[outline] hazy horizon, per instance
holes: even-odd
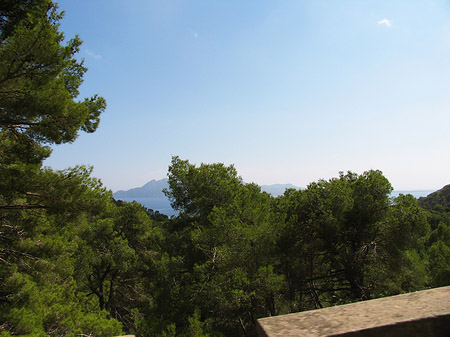
[[[427,196],[422,193],[428,192],[431,193],[440,189],[444,186],[441,187],[441,188],[437,189],[420,189],[406,190],[402,190],[394,189],[392,193],[397,195],[400,193],[410,193],[416,197],[417,199],[417,196],[413,193],[411,192],[416,192],[421,196]],[[143,184],[139,186],[134,186],[129,188],[116,190],[113,190],[113,193],[122,192],[126,192],[130,190],[143,187],[149,183],[154,182],[152,181],[158,182],[162,180],[166,180],[169,178],[165,177],[164,178],[158,179],[152,179]],[[263,187],[273,187],[278,185],[280,186],[291,185],[294,187],[292,188],[300,189],[304,189],[308,186],[299,186],[289,183],[276,183],[274,184],[258,184],[258,186]],[[253,183],[251,182],[243,182],[246,183]]]

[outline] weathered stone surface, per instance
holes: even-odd
[[[417,336],[436,337],[450,336],[450,287],[443,287],[434,289],[355,303],[316,310],[259,319],[258,324],[259,336],[264,337],[318,337],[331,336],[366,337],[384,336],[391,337],[413,337]]]

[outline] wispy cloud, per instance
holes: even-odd
[[[377,21],[378,25],[384,25],[389,28],[392,26],[392,20],[386,18],[384,19],[383,19],[379,21]]]
[[[96,53],[88,49],[85,49],[86,56],[87,54],[88,56],[98,60],[101,59],[102,59],[102,55]]]
[[[193,35],[194,38],[198,38],[199,35],[198,32],[195,32]]]

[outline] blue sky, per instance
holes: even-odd
[[[98,93],[107,100],[108,106],[96,133],[80,135],[74,143],[57,146],[45,164],[56,169],[82,164],[94,165],[94,174],[112,191],[140,186],[151,180],[165,177],[172,156],[177,155],[194,163],[221,162],[234,165],[244,180],[261,184],[288,183],[303,186],[322,178],[328,179],[347,169],[358,173],[371,169],[381,169],[397,190],[438,189],[450,182],[450,1],[438,0],[287,0],[283,1],[267,0],[160,0],[62,0],[59,5],[66,13],[60,28],[68,38],[78,34],[84,42],[79,55],[89,69],[80,91],[80,99]]]

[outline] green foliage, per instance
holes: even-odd
[[[435,211],[441,213],[450,213],[450,185],[446,185],[441,189],[431,194],[424,198],[420,198],[419,201],[420,206],[426,209],[431,211]]]
[[[7,312],[3,318],[7,320],[10,330],[15,334],[21,335],[40,336],[48,335],[53,336],[74,336],[78,334],[101,336],[110,336],[122,333],[120,323],[114,320],[107,319],[107,313],[99,310],[90,302],[86,302],[82,293],[77,294],[75,283],[67,280],[63,283],[36,283],[29,276],[15,272],[6,281],[6,286],[19,289],[10,299],[13,304],[13,308]]]
[[[368,171],[359,176],[350,172],[346,174],[341,173],[339,178],[310,184],[306,190],[290,190],[276,200],[275,208],[282,230],[278,248],[281,258],[280,271],[284,272],[288,286],[284,295],[289,304],[289,311],[301,310],[390,294],[422,288],[426,285],[425,258],[424,244],[429,232],[426,212],[417,205],[417,200],[411,196],[401,196],[392,204],[389,198],[392,187],[380,171]],[[391,275],[402,276],[396,278]]]
[[[437,241],[431,246],[429,254],[430,254],[429,261],[430,259],[430,272],[433,286],[444,286],[450,284],[450,247],[441,241]]]
[[[87,132],[93,132],[97,128],[100,114],[105,108],[105,100],[97,95],[81,102],[74,102],[86,68],[73,57],[79,50],[82,41],[77,37],[71,39],[63,46],[64,35],[58,31],[58,23],[62,16],[57,10],[57,6],[51,0],[40,0],[31,2],[20,2],[9,11],[3,8],[3,20],[0,49],[0,96],[1,106],[0,127],[13,133],[24,135],[30,143],[60,143],[73,141],[80,129]],[[20,21],[15,15],[15,11],[20,12]]]
[[[40,168],[29,183],[37,194],[11,200],[29,205],[39,202],[41,208],[8,209],[2,215],[2,225],[15,224],[16,231],[2,233],[1,293],[8,301],[0,302],[2,328],[12,333],[43,335],[70,335],[87,332],[101,336],[125,332],[143,336],[254,336],[256,318],[420,289],[431,285],[447,285],[450,231],[443,223],[430,234],[427,214],[410,194],[389,200],[390,184],[378,170],[357,175],[349,172],[331,180],[311,183],[306,190],[287,190],[285,195],[275,199],[253,184],[244,184],[233,168],[218,164],[197,166],[174,157],[175,169],[169,179],[177,191],[166,191],[180,207],[179,216],[154,220],[148,210],[136,203],[115,202],[99,181],[91,177],[91,168],[79,167],[58,172]]]
[[[428,264],[428,268],[430,276],[430,284],[433,286],[444,286],[450,284],[450,198],[450,184],[435,192],[424,198],[419,198],[419,204],[429,211],[429,221],[433,229],[427,243],[429,257]]]
[[[110,197],[96,180],[89,177],[89,171],[82,167],[60,172],[54,172],[47,169],[40,171],[33,182],[37,185],[46,182],[42,187],[42,193],[39,197],[42,201],[42,209],[25,208],[21,210],[13,209],[2,212],[1,226],[11,232],[2,234],[0,274],[1,281],[0,292],[5,300],[0,302],[0,310],[4,314],[1,318],[2,324],[14,333],[38,335],[71,335],[88,332],[100,336],[108,336],[122,332],[120,322],[107,318],[106,312],[102,312],[100,307],[92,301],[86,301],[86,294],[74,280],[80,271],[76,262],[76,254],[83,248],[80,224],[86,223],[87,213],[91,218],[105,209]]]
[[[180,278],[181,286],[187,302],[178,304],[193,314],[198,311],[205,320],[205,324],[214,330],[222,331],[227,335],[239,335],[254,329],[254,318],[274,314],[274,295],[281,287],[283,277],[274,273],[270,254],[276,239],[276,232],[271,219],[270,207],[272,198],[267,194],[261,192],[259,187],[253,184],[245,185],[238,176],[234,168],[218,164],[195,166],[174,156],[169,172],[169,190],[165,192],[172,200],[173,205],[180,210],[180,214],[174,221],[173,236],[176,240],[175,248],[170,254],[179,254],[185,271],[191,276]],[[188,327],[187,322],[177,322],[177,328],[184,329]]]
[[[181,213],[169,222],[169,255],[178,256],[178,268],[183,275],[177,274],[176,292],[171,293],[185,312],[198,312],[209,326],[228,335],[253,334],[256,317],[314,308],[419,289],[426,287],[428,280],[426,243],[429,233],[427,214],[418,204],[414,197],[401,195],[393,201],[388,197],[393,188],[380,171],[369,171],[360,175],[350,172],[328,181],[321,180],[310,184],[306,190],[290,190],[276,200],[264,193],[254,184],[243,184],[233,168],[217,164],[195,166],[174,156],[169,172],[169,189],[166,193]],[[185,331],[188,325],[186,321],[175,319],[178,331]]]
[[[242,182],[233,166],[226,167],[222,164],[202,164],[197,168],[192,164],[187,161],[181,160],[177,157],[173,157],[171,166],[169,168],[169,189],[165,191],[172,203],[173,208],[180,211],[181,214],[190,217],[197,217],[202,220],[211,212],[214,206],[219,206],[232,201],[235,196],[238,187]]]
[[[439,224],[442,223],[450,226],[450,185],[446,185],[440,190],[433,193],[424,198],[419,198],[419,205],[430,212],[429,219],[432,229],[436,229]]]
[[[411,195],[401,195],[393,201],[386,218],[382,222],[380,227],[379,246],[379,253],[376,260],[372,264],[370,268],[370,279],[374,286],[374,296],[384,296],[422,289],[427,285],[428,279],[426,268],[426,252],[425,243],[428,238],[430,229],[427,220],[427,212],[418,206],[417,200]]]
[[[285,225],[280,248],[284,263],[283,268],[290,279],[289,285],[294,288],[289,290],[290,301],[304,300],[304,296],[311,298],[303,304],[298,302],[299,310],[304,306],[322,307],[322,293],[332,293],[335,302],[344,295],[356,299],[370,296],[370,291],[365,279],[365,268],[370,262],[376,246],[380,220],[384,218],[389,208],[388,195],[392,189],[389,183],[379,171],[369,171],[360,176],[350,172],[345,175],[341,173],[339,178],[310,184],[305,191],[290,191],[278,200],[278,209],[281,214],[285,213],[284,220]],[[334,301],[325,297],[324,301]]]
[[[444,286],[450,284],[450,226],[442,223],[430,234],[430,239],[431,245],[429,249],[429,268],[431,279],[431,284],[434,286]]]
[[[121,333],[120,322],[106,318],[106,313],[89,301],[73,278],[77,272],[73,256],[80,244],[78,221],[103,213],[112,194],[102,187],[99,181],[90,177],[91,170],[83,167],[57,172],[42,168],[42,161],[50,155],[50,148],[45,144],[71,142],[77,137],[79,130],[93,132],[97,128],[100,114],[105,109],[105,100],[98,95],[80,102],[75,101],[86,68],[74,56],[78,52],[81,41],[76,37],[63,45],[64,36],[58,29],[62,15],[58,13],[56,4],[48,0],[24,1],[2,1],[0,11],[0,173],[2,177],[0,184],[0,324],[3,335],[73,335],[83,333],[105,336]]]

